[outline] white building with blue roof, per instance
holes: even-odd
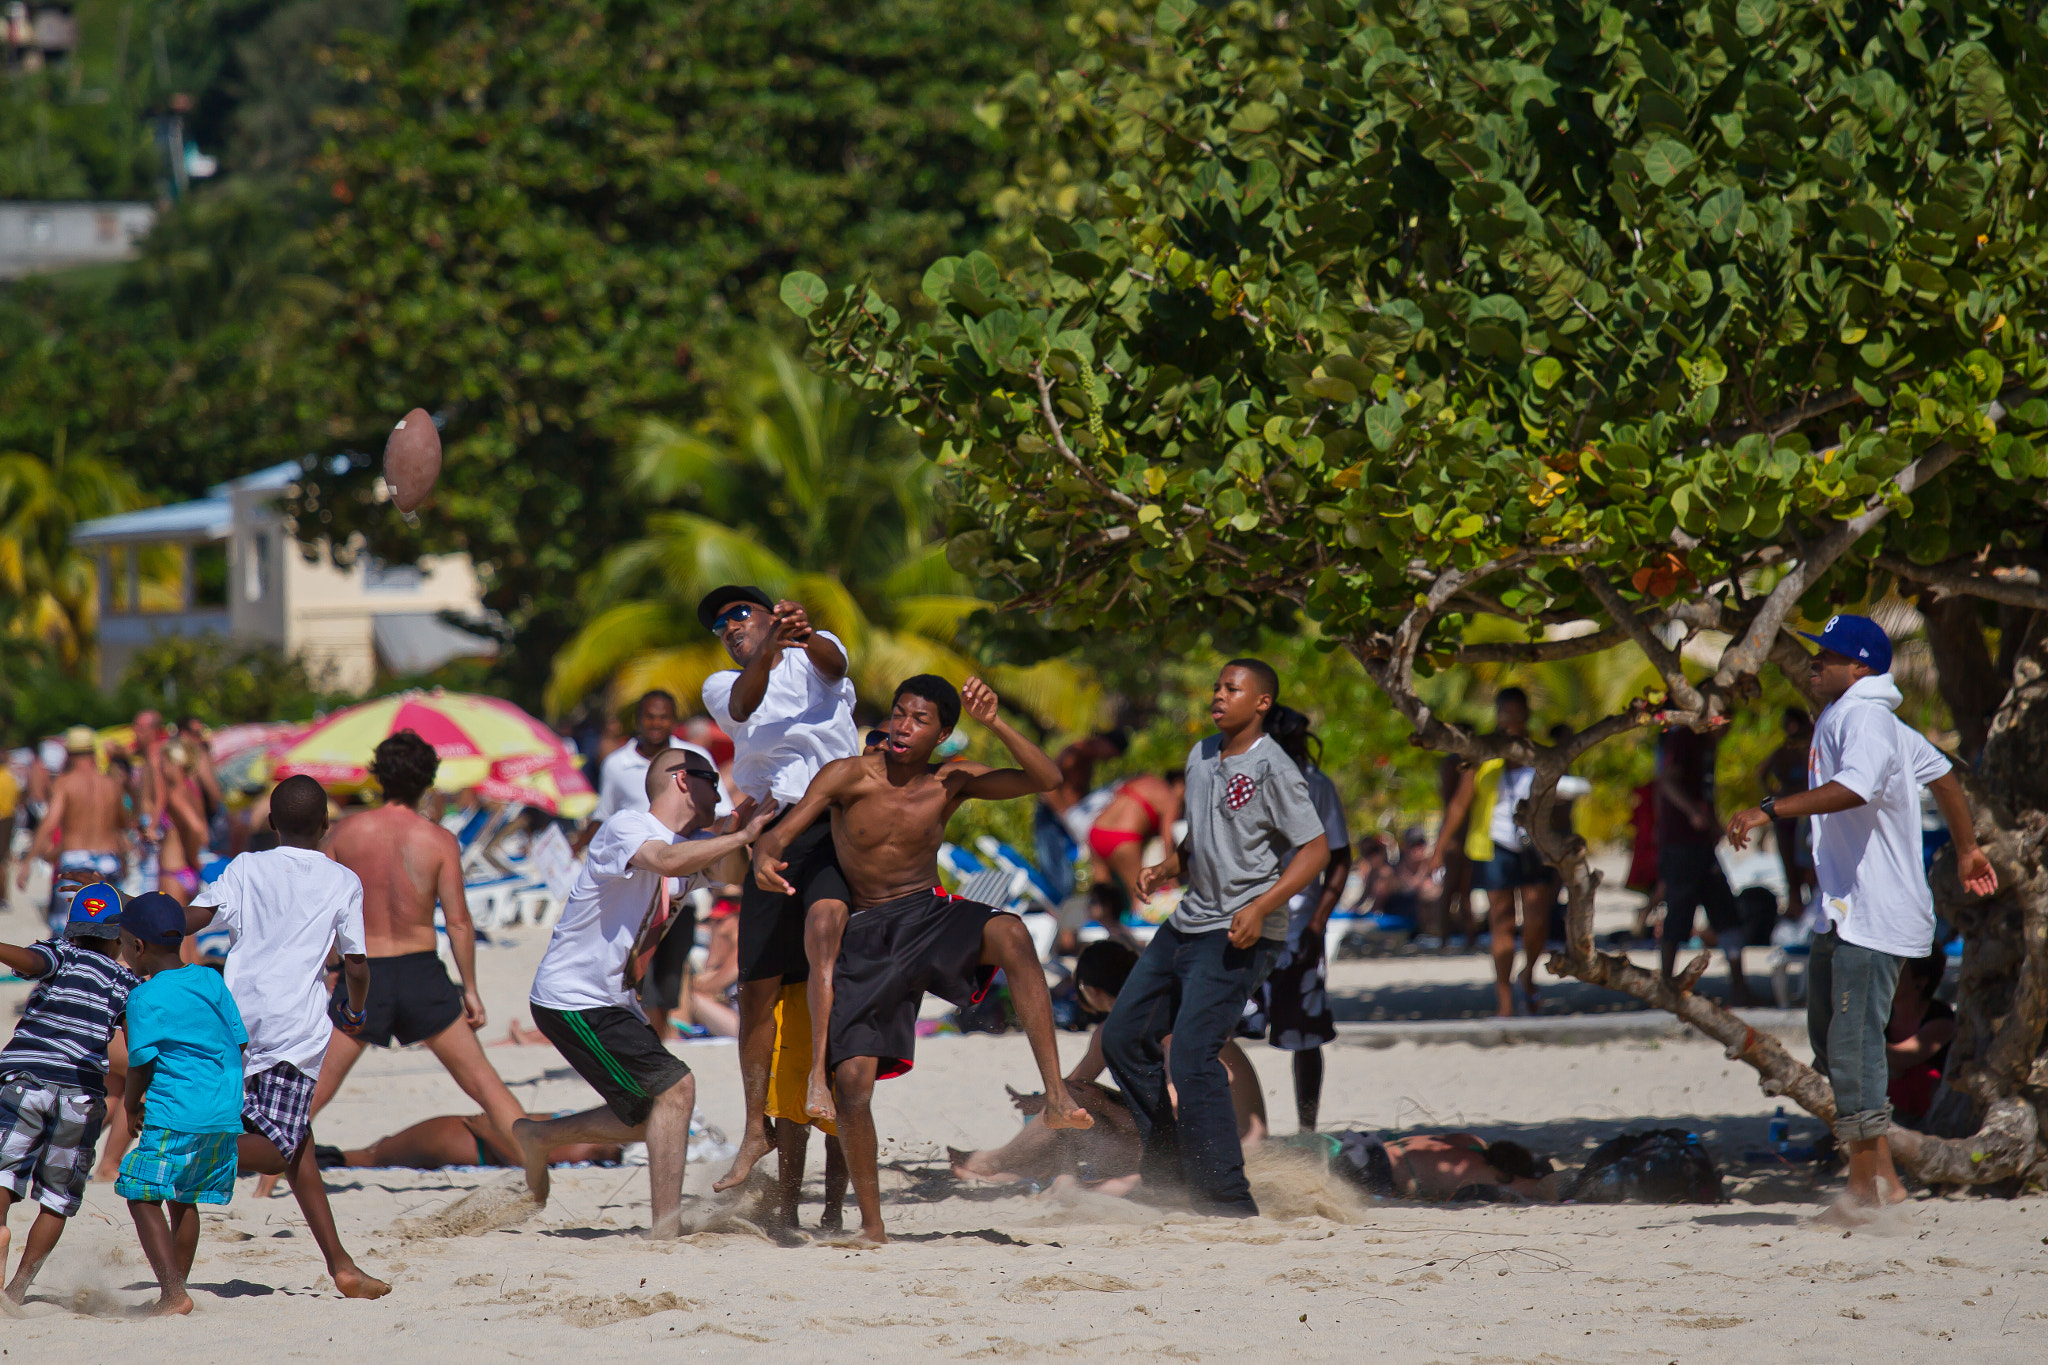
[[[204,499],[136,511],[78,524],[72,542],[97,556],[100,582],[99,663],[101,687],[116,687],[137,651],[166,636],[216,635],[270,645],[287,655],[299,655],[326,686],[345,691],[365,691],[381,672],[401,676],[428,672],[456,658],[495,654],[495,641],[452,624],[449,615],[475,623],[484,618],[479,581],[467,554],[424,556],[414,565],[386,565],[360,554],[346,567],[336,564],[325,542],[304,550],[295,539],[276,505],[303,472],[299,462],[287,462],[214,487]],[[177,591],[167,597],[143,571],[143,560],[168,551],[182,557]]]

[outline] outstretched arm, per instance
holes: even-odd
[[[730,833],[672,843],[651,840],[642,845],[630,861],[632,866],[651,870],[668,877],[691,877],[714,865],[730,853],[753,843],[776,813],[778,805],[771,800],[754,809],[742,825]]]
[[[969,678],[961,692],[965,713],[994,733],[1018,762],[1018,768],[986,770],[972,776],[960,787],[961,799],[1002,800],[1050,791],[1061,783],[1060,767],[1036,745],[1025,738],[999,716],[997,694],[978,678]]]
[[[9,944],[0,943],[0,962],[17,976],[27,979],[42,976],[48,968],[48,963],[42,955],[29,949]]]
[[[782,856],[789,842],[826,814],[832,802],[858,780],[863,761],[859,756],[834,761],[823,766],[812,780],[803,796],[777,828],[763,836],[754,851],[752,876],[760,888],[783,895],[794,894],[794,889],[780,874],[786,864]]]

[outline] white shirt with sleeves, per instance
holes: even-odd
[[[366,954],[362,885],[357,875],[320,851],[283,846],[239,855],[193,901],[194,908],[214,908],[214,922],[228,931],[231,944],[223,972],[249,1037],[244,1057],[245,1075],[256,1075],[283,1061],[312,1078],[318,1076],[332,1032],[324,972],[331,948],[345,954]]]
[[[683,839],[646,811],[621,811],[603,823],[588,848],[583,866],[553,932],[533,982],[530,999],[536,1005],[564,1012],[622,1006],[645,1018],[636,993],[625,986],[622,971],[663,878],[653,871],[632,865],[632,859],[649,840],[671,845]]]
[[[772,796],[786,808],[801,799],[815,775],[828,762],[858,755],[862,745],[852,716],[857,694],[849,677],[827,680],[802,647],[789,646],[771,671],[761,701],[745,721],[734,720],[730,708],[731,692],[742,674],[736,669],[713,674],[703,685],[703,700],[707,712],[736,746],[731,778],[738,793],[764,800]],[[818,635],[839,647],[843,656],[851,660],[842,641],[822,630]]]
[[[1837,782],[1865,800],[1864,806],[1812,817],[1814,861],[1824,913],[1843,941],[1906,959],[1930,953],[1936,918],[1922,856],[1920,789],[1953,770],[1951,760],[1893,713],[1903,698],[1889,674],[1862,678],[1820,715],[1810,752],[1810,787]]]

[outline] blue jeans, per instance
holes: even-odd
[[[1891,1123],[1885,1031],[1903,958],[1842,941],[1832,928],[1812,939],[1807,975],[1807,1024],[1817,1069],[1830,1079],[1837,1109],[1833,1132],[1843,1142],[1884,1137]]]
[[[1104,1056],[1133,1112],[1144,1148],[1139,1170],[1149,1186],[1187,1189],[1194,1212],[1247,1218],[1259,1213],[1244,1173],[1243,1155],[1221,1051],[1242,1014],[1245,1001],[1270,972],[1280,944],[1264,940],[1248,950],[1230,947],[1227,929],[1188,935],[1163,924],[1123,986],[1102,1032]],[[1173,1038],[1169,1068],[1161,1044],[1168,1034]],[[1179,1107],[1177,1115],[1168,1095],[1169,1071]]]

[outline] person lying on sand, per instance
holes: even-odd
[[[498,1136],[494,1125],[487,1114],[434,1116],[380,1139],[366,1147],[346,1150],[330,1146],[315,1147],[316,1162],[322,1170],[338,1167],[437,1169],[453,1166],[523,1167],[523,1154]],[[621,1144],[574,1142],[557,1145],[546,1154],[551,1167],[578,1164],[616,1165],[621,1162]],[[528,1112],[523,1117],[542,1122],[558,1114]]]
[[[1490,1143],[1471,1133],[1425,1134],[1385,1143],[1372,1134],[1353,1131],[1326,1135],[1338,1143],[1331,1163],[1368,1191],[1380,1197],[1446,1201],[1554,1202],[1560,1178],[1548,1159],[1535,1156],[1526,1147],[1508,1140]]]
[[[1084,1055],[1065,1078],[1070,1095],[1098,1121],[1092,1130],[1056,1130],[1028,1120],[1043,1112],[1044,1096],[1008,1090],[1013,1104],[1028,1118],[1025,1127],[1012,1141],[999,1148],[974,1151],[947,1149],[957,1180],[1005,1183],[1052,1180],[1064,1176],[1092,1180],[1124,1177],[1137,1171],[1142,1149],[1136,1123],[1121,1094],[1095,1080],[1106,1068],[1098,1026]],[[1082,1001],[1094,1013],[1107,1015],[1139,955],[1123,943],[1103,939],[1086,947],[1076,961],[1075,979]],[[1264,1139],[1268,1131],[1263,1095],[1249,1060],[1234,1041],[1226,1041],[1219,1057],[1227,1073],[1241,1141],[1247,1148]]]

